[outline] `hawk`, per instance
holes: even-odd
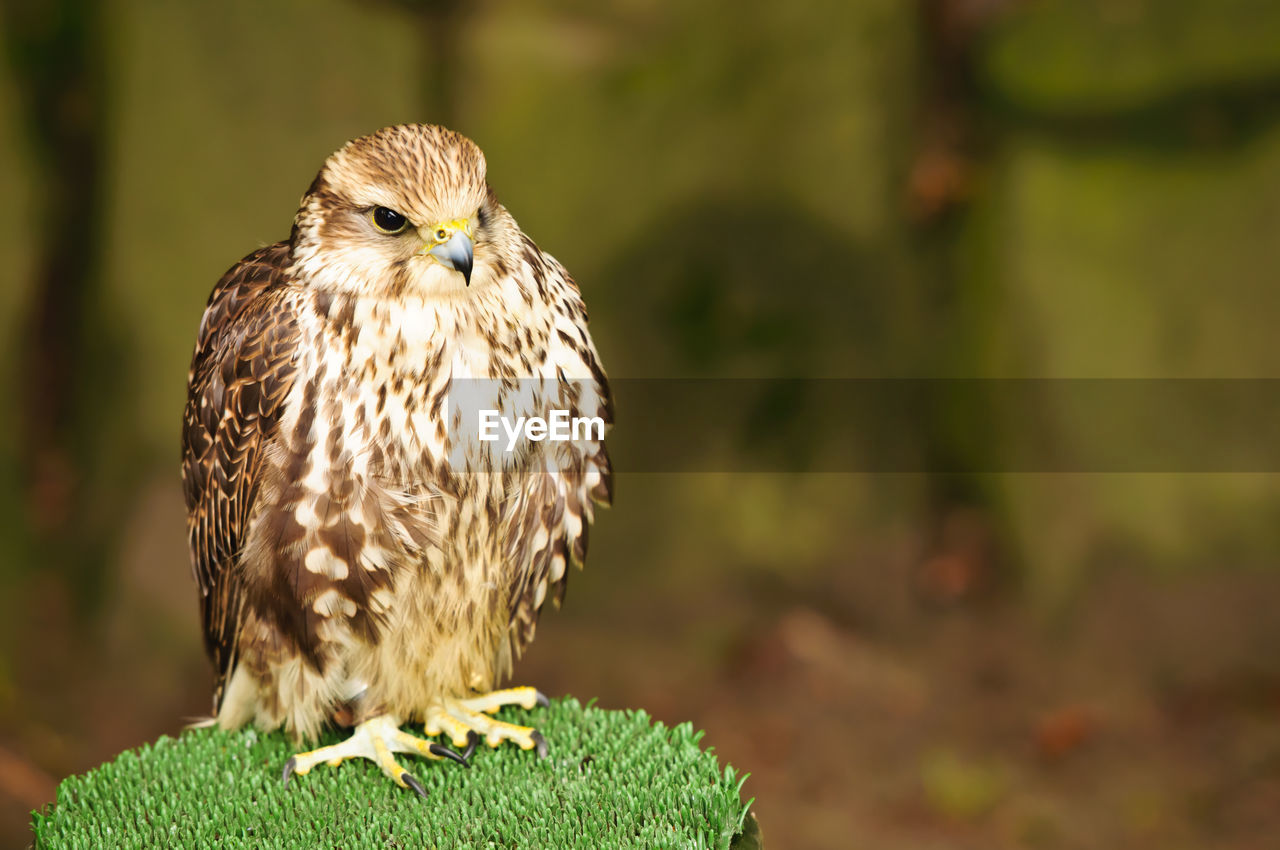
[[[232,267],[214,287],[201,322],[188,379],[182,469],[191,559],[200,593],[205,646],[215,668],[214,719],[223,728],[285,729],[297,741],[312,739],[329,723],[355,726],[348,740],[289,758],[283,778],[358,756],[372,759],[396,783],[425,795],[422,784],[392,756],[399,752],[466,762],[479,740],[546,752],[539,732],[488,716],[504,704],[530,708],[546,699],[532,687],[494,690],[531,639],[544,602],[563,598],[569,565],[584,564],[594,504],[611,501],[611,471],[602,433],[574,431],[572,440],[526,440],[514,449],[478,438],[469,407],[497,410],[511,421],[562,410],[612,423],[612,402],[578,287],[563,266],[525,235],[486,181],[486,160],[475,142],[440,126],[403,124],[351,141],[327,159],[300,203],[289,239],[257,250]],[[419,721],[428,736],[444,734],[465,754],[400,730]]]

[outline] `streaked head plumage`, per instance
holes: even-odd
[[[481,266],[485,253],[504,242],[506,217],[486,183],[486,161],[479,147],[467,137],[437,125],[412,124],[389,127],[347,143],[327,159],[306,195],[296,218],[292,240],[294,256],[301,276],[311,285],[367,295],[416,293],[423,296],[455,294],[471,285],[472,265]]]

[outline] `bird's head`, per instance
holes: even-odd
[[[486,183],[486,166],[483,153],[469,138],[435,125],[399,125],[351,141],[328,158],[303,199],[291,238],[294,259],[303,275],[313,286],[360,295],[441,297],[462,296],[489,283],[495,261],[509,251],[518,231]]]

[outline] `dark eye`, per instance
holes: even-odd
[[[386,207],[379,206],[374,208],[371,215],[373,223],[380,231],[390,234],[396,234],[404,230],[408,223],[406,217],[399,213]]]

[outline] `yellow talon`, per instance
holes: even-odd
[[[498,748],[504,740],[514,741],[522,750],[536,749],[541,757],[546,754],[546,740],[532,728],[500,721],[490,716],[505,705],[514,705],[526,708],[549,704],[548,699],[532,687],[519,687],[491,692],[472,698],[456,699],[444,699],[428,711],[424,719],[424,728],[429,735],[448,733],[456,746],[468,743],[470,734],[474,733],[483,738],[490,748]]]
[[[421,796],[426,797],[426,791],[420,781],[396,761],[393,754],[397,752],[413,753],[435,760],[449,758],[469,767],[466,757],[439,744],[418,739],[400,730],[398,719],[389,715],[380,715],[358,725],[349,738],[339,743],[296,755],[289,759],[284,768],[283,779],[287,786],[292,775],[307,775],[315,765],[322,763],[337,766],[346,760],[358,757],[367,758],[375,762],[384,773],[401,787],[410,788]]]
[[[454,746],[462,747],[469,744],[469,727],[445,711],[437,709],[428,713],[424,726],[424,731],[429,735],[436,735],[442,732],[448,734]]]

